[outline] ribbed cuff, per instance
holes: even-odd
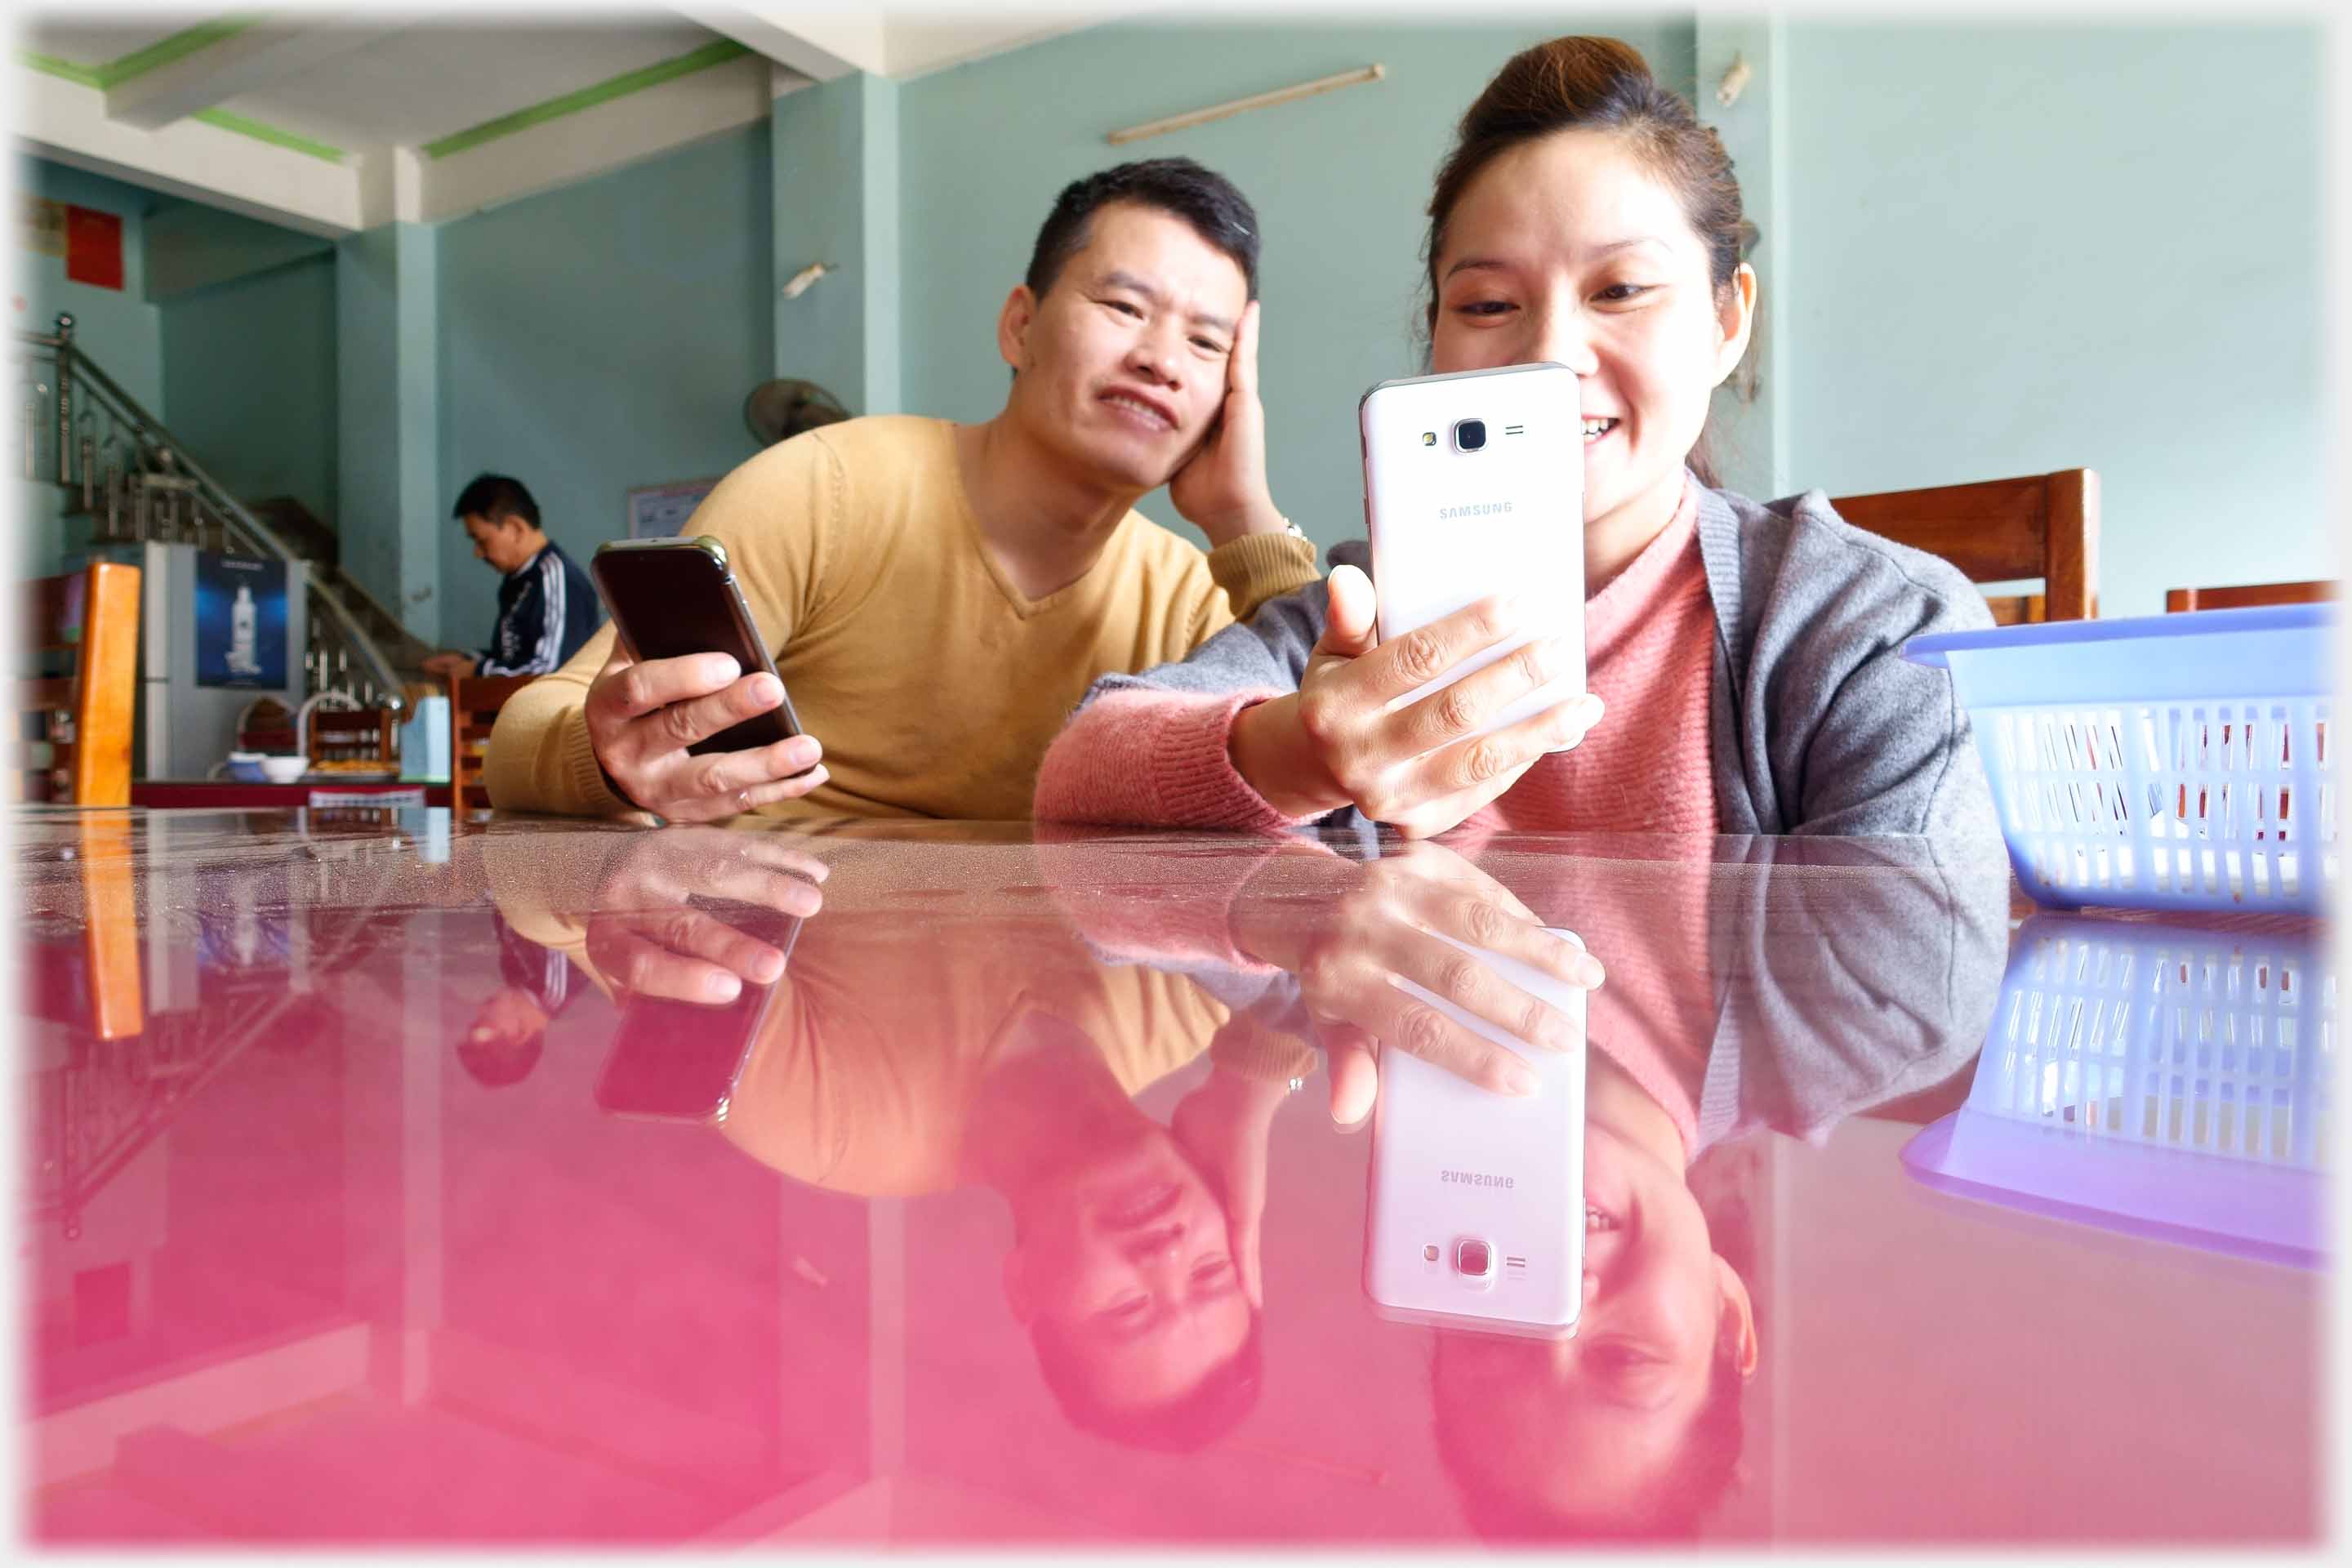
[[[1318,579],[1314,543],[1297,534],[1286,531],[1246,534],[1216,547],[1207,557],[1213,581],[1226,592],[1235,620],[1244,620],[1268,600],[1294,591]]]
[[[582,712],[575,710],[562,715],[558,721],[564,726],[561,761],[566,787],[581,814],[614,815],[640,812],[644,809],[617,795],[607,784],[604,773],[596,754]]]
[[[1271,830],[1297,825],[1265,800],[1234,767],[1229,748],[1232,726],[1242,710],[1281,695],[1269,688],[1207,700],[1169,702],[1159,710],[1148,757],[1148,784],[1161,809],[1155,819],[1178,826]]]
[[[1243,708],[1280,695],[1269,689],[1213,697],[1163,691],[1127,690],[1103,696],[1083,710],[1049,749],[1041,765],[1034,810],[1038,818],[1071,822],[1275,831],[1313,819],[1286,817],[1255,792],[1233,767],[1227,746],[1234,718]]]

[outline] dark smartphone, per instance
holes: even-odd
[[[734,1089],[779,986],[745,984],[733,1003],[719,1007],[642,996],[623,1005],[620,1025],[595,1089],[596,1104],[609,1114],[709,1124],[725,1119]],[[727,912],[727,922],[789,956],[801,924],[801,918],[761,910],[756,916]]]
[[[710,536],[604,542],[592,558],[592,574],[618,634],[635,659],[650,660],[719,651],[735,658],[743,674],[777,671],[730,570],[723,544]],[[688,746],[690,754],[751,749],[778,742],[802,732],[788,693],[778,707]]]

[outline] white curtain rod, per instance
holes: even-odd
[[[1374,63],[1359,69],[1338,74],[1107,133],[1106,141],[1115,145],[1188,128],[1237,114],[1347,87],[1381,80],[1386,76],[1383,64]]]

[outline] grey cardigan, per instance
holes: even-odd
[[[1841,520],[1820,490],[1766,504],[1700,485],[1696,531],[1717,627],[1710,711],[1713,778],[1719,830],[1727,834],[1878,836],[1999,835],[1989,786],[1947,671],[1913,665],[1899,655],[1910,637],[1992,625],[1984,599],[1958,571],[1942,559],[1861,531]],[[1327,619],[1328,590],[1320,581],[1264,605],[1249,621],[1224,628],[1180,662],[1097,679],[1079,708],[1118,689],[1152,689],[1218,694],[1257,689],[1294,689]],[[1328,561],[1370,569],[1368,542],[1354,539],[1330,548]],[[1361,822],[1351,806],[1321,820],[1335,826]]]

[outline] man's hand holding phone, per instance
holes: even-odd
[[[805,733],[751,750],[690,754],[688,747],[784,702],[782,683],[762,670],[745,675],[734,657],[712,652],[638,662],[616,638],[614,649],[585,696],[584,717],[596,759],[626,800],[674,822],[704,822],[739,815],[757,806],[804,795],[826,780],[819,742]]]
[[[659,829],[638,837],[608,872],[597,894],[597,910],[585,923],[585,946],[590,962],[624,994],[721,1007],[735,1002],[744,984],[771,984],[782,975],[788,950],[688,902],[697,894],[781,916],[788,931],[820,910],[827,867],[784,835],[688,826]]]
[[[1389,642],[1379,643],[1374,584],[1357,568],[1342,565],[1328,578],[1328,617],[1296,693],[1246,709],[1235,719],[1229,744],[1234,768],[1269,803],[1290,816],[1317,815],[1350,805],[1413,838],[1453,828],[1510,787],[1542,755],[1573,748],[1603,713],[1600,697],[1587,692],[1486,736],[1477,732],[1491,717],[1554,678],[1566,654],[1538,640],[1407,705],[1403,698],[1519,629],[1509,605],[1498,598],[1481,601]]]

